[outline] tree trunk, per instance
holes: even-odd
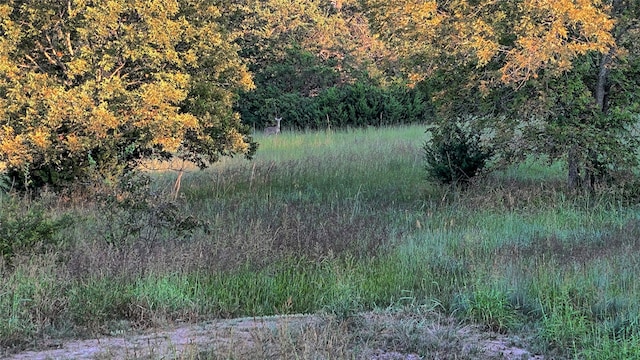
[[[596,104],[598,111],[602,112],[606,112],[608,106],[607,102],[608,94],[608,88],[609,68],[611,64],[614,50],[612,49],[607,53],[603,55],[600,61],[599,70],[595,92],[595,96]]]
[[[577,187],[584,186],[592,190],[596,182],[598,177],[604,175],[598,173],[598,154],[597,149],[593,148],[587,149],[586,156],[583,160],[584,164],[580,164],[577,145],[573,145],[568,154],[568,182],[569,188],[573,189]],[[604,114],[608,111],[609,103],[609,81],[610,69],[615,53],[615,47],[611,47],[607,52],[603,54],[600,60],[594,94],[595,105],[597,112]],[[611,15],[615,18],[619,17],[623,10],[624,4],[622,0],[612,0],[611,4],[612,6]],[[581,165],[584,173],[582,178],[580,175]]]
[[[610,68],[614,54],[614,48],[611,48],[608,52],[602,55],[600,61],[595,92],[596,111],[601,114],[607,113],[608,107],[609,76]],[[598,173],[598,153],[595,148],[588,149],[584,173],[583,185],[593,190],[596,183],[603,174]]]
[[[578,149],[577,145],[571,145],[573,146],[569,149],[567,161],[568,161],[568,187],[572,190],[580,187],[582,183],[579,170]]]

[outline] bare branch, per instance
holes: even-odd
[[[127,62],[122,62],[112,73],[109,77],[109,78],[113,78],[115,76],[125,67],[126,63]]]

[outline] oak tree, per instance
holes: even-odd
[[[376,29],[403,57],[406,71],[418,83],[424,80],[435,87],[432,98],[439,104],[443,118],[450,119],[467,112],[497,119],[493,127],[507,130],[501,132],[511,136],[509,148],[520,153],[548,154],[555,158],[565,157],[568,162],[568,186],[593,185],[594,175],[603,176],[615,170],[616,166],[634,165],[637,161],[634,151],[636,138],[628,128],[634,123],[633,110],[638,105],[629,96],[638,91],[637,70],[629,64],[638,64],[638,57],[632,48],[638,39],[638,1],[562,0],[528,0],[512,1],[478,0],[434,1],[403,0],[394,2],[368,0],[370,18]]]
[[[60,0],[32,1],[9,0],[0,5],[0,165],[24,186],[46,184],[61,185],[71,181],[85,181],[90,174],[109,178],[134,167],[143,158],[180,156],[204,166],[219,156],[238,153],[250,156],[255,148],[246,128],[231,109],[235,94],[254,85],[239,56],[231,34],[220,25],[221,9],[196,0]]]

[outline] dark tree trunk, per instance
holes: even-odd
[[[574,144],[569,150],[568,155],[568,184],[570,188],[585,187],[592,189],[596,181],[604,175],[604,169],[599,165],[598,156],[599,155],[597,147],[593,144],[589,144],[587,149],[579,150],[578,146]],[[616,46],[612,46],[608,51],[601,56],[598,67],[598,72],[595,85],[594,93],[595,111],[603,115],[607,113],[609,109],[610,73],[611,66],[616,55]],[[638,9],[632,11],[630,2],[622,0],[611,0],[611,17],[618,20],[622,20],[623,14],[630,10],[632,14],[637,14]],[[615,27],[613,34],[616,42],[620,41],[622,36],[633,28],[638,24],[634,19],[630,22],[618,22]],[[578,151],[586,151],[582,155]],[[631,19],[638,18],[635,15]]]
[[[607,102],[608,94],[608,88],[609,70],[612,60],[614,50],[612,49],[607,53],[603,55],[600,61],[599,70],[595,92],[595,98],[597,110],[601,112],[606,112],[608,106]]]
[[[587,151],[585,164],[580,164],[577,151],[575,144],[570,150],[568,155],[569,187],[573,189],[580,186],[585,186],[592,190],[597,180],[597,177],[603,175],[597,173],[597,169],[598,153],[596,149],[591,148]],[[602,55],[599,64],[597,79],[594,92],[596,111],[604,114],[608,109],[609,74],[615,50],[613,46],[608,52]],[[612,9],[614,15],[620,11],[621,0],[614,0]],[[583,166],[584,178],[580,177],[580,170],[581,165]]]
[[[579,153],[579,146],[574,144],[569,150],[567,159],[568,165],[568,188],[573,189],[581,187],[586,187],[593,189],[599,175],[594,167],[597,163],[598,152],[594,149],[588,149],[586,155],[581,157]],[[599,65],[599,69],[597,79],[594,95],[595,99],[596,110],[602,113],[606,112],[607,108],[609,70],[613,56],[613,48],[610,51],[602,55]]]
[[[573,145],[569,150],[568,155],[568,187],[573,190],[581,186],[582,181],[580,176],[578,154],[578,149],[577,145]]]
[[[611,48],[607,53],[603,54],[600,60],[595,92],[596,111],[602,114],[606,113],[608,108],[608,101],[609,79],[610,68],[614,54],[614,48]],[[583,185],[592,190],[603,174],[598,173],[598,153],[596,149],[592,148],[588,150],[584,172]]]

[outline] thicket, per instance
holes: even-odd
[[[56,246],[62,241],[59,235],[59,231],[74,224],[70,215],[65,214],[60,216],[45,208],[41,202],[29,202],[21,201],[0,193],[0,262],[11,266],[16,255],[23,254],[35,255]]]
[[[359,82],[357,83],[331,87],[321,91],[315,96],[306,96],[300,92],[284,92],[276,86],[269,86],[243,95],[238,109],[246,123],[255,128],[262,128],[271,124],[275,115],[280,116],[284,119],[283,126],[296,129],[319,129],[392,125],[422,123],[428,122],[432,113],[430,103],[423,93],[403,86],[382,87]]]

